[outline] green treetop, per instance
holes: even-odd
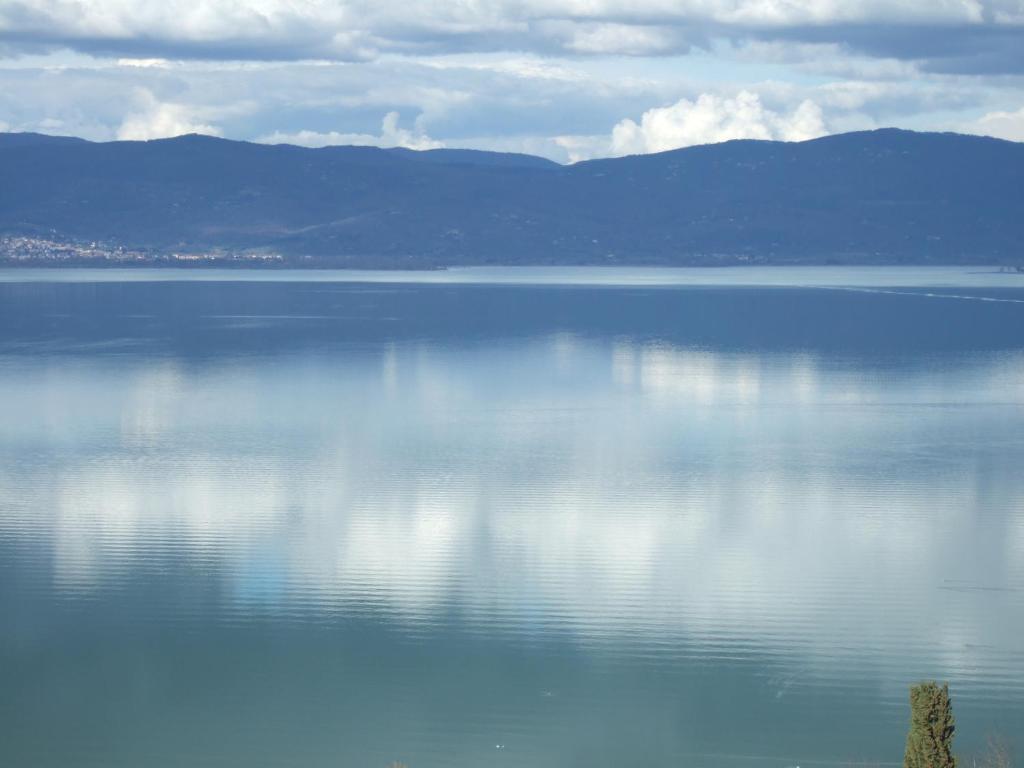
[[[952,742],[955,729],[948,684],[940,686],[934,682],[924,682],[912,687],[910,692],[911,714],[911,724],[907,739],[904,763],[904,768],[956,768],[956,761],[952,751]]]

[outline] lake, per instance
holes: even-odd
[[[908,719],[907,686],[926,677],[950,682],[961,753],[972,754],[992,732],[1020,741],[1024,730],[1024,276],[957,268],[705,270],[483,269],[420,273],[0,269],[0,765],[40,768],[223,766],[383,768],[398,759],[412,768],[615,766],[798,766],[900,763]]]

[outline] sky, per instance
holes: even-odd
[[[0,130],[43,132],[99,140],[160,138],[194,132],[252,141],[306,145],[361,144],[415,148],[462,147],[539,154],[561,162],[658,151],[737,138],[802,140],[833,133],[892,126],[918,130],[950,130],[1024,141],[1024,0],[0,0]]]

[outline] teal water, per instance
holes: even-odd
[[[896,763],[902,756],[908,684],[924,677],[950,681],[965,755],[997,731],[1024,749],[1024,294],[1019,276],[942,271],[792,273],[651,271],[470,272],[472,277],[310,274],[133,272],[11,271],[0,280],[0,766],[385,766],[398,759],[415,768],[487,766],[799,766]]]

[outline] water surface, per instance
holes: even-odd
[[[167,280],[167,272],[18,271],[0,274],[0,753],[0,764],[32,766],[381,766],[400,759],[414,768],[493,766],[780,766],[900,761],[909,683],[924,677],[950,680],[965,754],[992,732],[1024,733],[1024,294],[1005,274],[974,282],[962,272],[841,273],[783,278],[737,270],[713,280],[575,271],[555,280],[378,276],[357,281],[244,271]]]

